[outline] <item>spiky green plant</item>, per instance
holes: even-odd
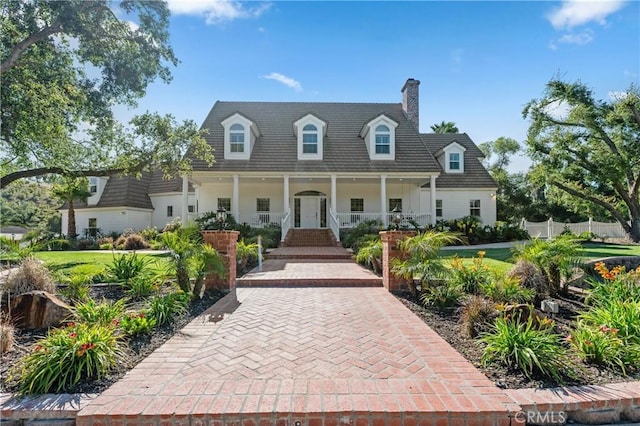
[[[382,273],[382,263],[383,245],[379,235],[378,237],[372,238],[362,243],[355,257],[356,261],[359,263],[370,266],[375,273]]]

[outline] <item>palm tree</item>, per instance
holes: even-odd
[[[418,278],[422,283],[422,287],[428,284],[429,280],[441,277],[447,268],[443,264],[439,254],[440,249],[444,246],[460,241],[460,239],[456,234],[448,232],[430,231],[426,231],[398,242],[398,248],[407,255],[406,259],[402,261],[395,259],[392,263],[392,272],[406,279],[411,283],[414,278]],[[412,293],[417,297],[417,289],[412,285]]]
[[[569,278],[574,267],[580,264],[577,256],[580,247],[572,237],[562,236],[549,240],[533,239],[529,244],[516,247],[512,250],[516,259],[529,261],[535,265],[545,277],[547,287],[548,295],[554,297],[561,291],[567,290],[560,287],[562,278]]]
[[[445,122],[444,119],[441,123],[437,124],[437,123],[431,126],[431,130],[435,133],[441,133],[439,134],[450,133],[459,133],[459,129],[457,127],[454,122]]]
[[[52,191],[53,195],[58,198],[67,203],[68,207],[68,220],[67,237],[74,240],[77,236],[74,201],[79,200],[85,202],[91,194],[89,187],[89,183],[87,177],[81,177],[65,176],[53,186]]]
[[[356,260],[358,263],[362,263],[366,265],[371,265],[375,273],[381,273],[382,267],[383,244],[380,238],[376,237],[364,243],[358,250],[356,256]]]

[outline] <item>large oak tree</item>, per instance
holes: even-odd
[[[121,125],[114,120],[112,108],[117,105],[134,107],[150,83],[158,78],[165,82],[171,80],[170,67],[178,63],[169,43],[169,12],[165,3],[157,1],[88,1],[82,0],[48,1],[35,0],[27,1],[0,0],[0,50],[1,120],[0,185],[4,186],[17,179],[53,173],[75,176],[108,175],[117,173],[136,174],[143,170],[160,167],[169,175],[189,171],[190,163],[183,155],[190,147],[198,157],[212,163],[213,157],[194,121],[177,122],[172,116],[149,113],[136,117],[127,125]]]
[[[610,101],[596,100],[591,90],[581,82],[570,83],[555,79],[549,82],[542,98],[533,100],[526,105],[522,115],[531,120],[527,141],[529,153],[534,163],[535,175],[549,184],[582,201],[594,204],[606,210],[612,218],[618,221],[633,241],[640,243],[640,94],[637,87],[632,86],[626,92],[615,94]]]

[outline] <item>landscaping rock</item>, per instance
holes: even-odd
[[[32,291],[14,297],[11,301],[11,316],[15,321],[16,327],[23,329],[41,329],[58,326],[65,320],[73,315],[72,308],[53,294],[43,291]]]

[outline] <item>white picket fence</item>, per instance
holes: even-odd
[[[531,237],[546,238],[552,238],[560,234],[567,229],[579,236],[582,232],[591,232],[601,238],[625,238],[626,234],[621,224],[617,222],[613,223],[598,222],[594,221],[590,218],[588,222],[572,223],[555,222],[551,219],[543,222],[530,222],[523,219],[520,226],[527,231]]]

